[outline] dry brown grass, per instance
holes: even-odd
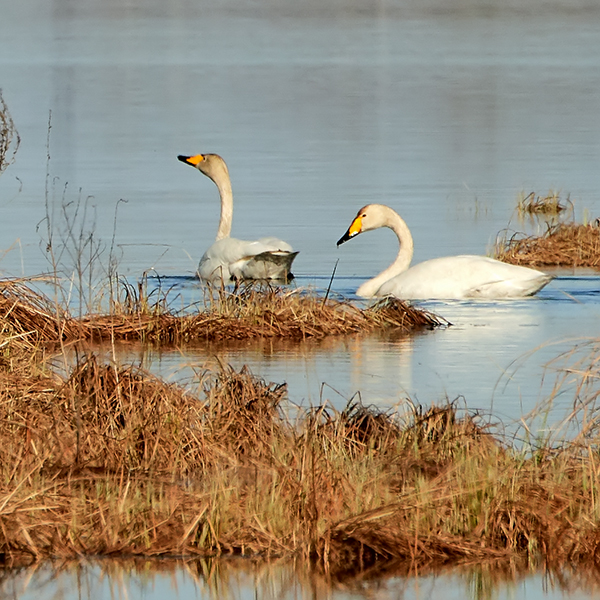
[[[494,254],[495,258],[508,263],[537,267],[551,266],[600,268],[600,228],[596,222],[587,225],[572,223],[560,223],[549,226],[546,232],[541,236],[524,236],[520,234],[516,234],[509,238],[504,237],[498,240]]]
[[[37,348],[41,345],[55,343],[65,339],[72,340],[78,337],[78,327],[65,311],[42,294],[35,292],[25,280],[0,280],[0,337],[5,345],[11,342],[17,342],[31,349]]]
[[[383,300],[364,310],[345,301],[325,298],[313,292],[287,291],[280,288],[263,288],[246,287],[231,293],[222,291],[208,303],[204,309],[175,314],[166,310],[162,304],[135,303],[124,310],[107,315],[88,315],[81,318],[75,318],[21,281],[1,281],[0,286],[0,323],[6,335],[20,338],[33,345],[81,341],[135,341],[174,345],[221,341],[276,338],[294,340],[321,339],[330,336],[381,331],[407,333],[446,324],[442,319],[395,299]]]
[[[494,257],[504,262],[533,267],[565,267],[574,268],[579,267],[600,268],[600,228],[597,220],[591,223],[579,224],[572,221],[574,206],[569,196],[564,201],[557,192],[550,192],[545,196],[539,196],[532,192],[519,198],[517,204],[517,212],[521,222],[526,214],[540,226],[543,222],[545,229],[542,235],[527,235],[523,233],[509,234],[508,229],[498,236],[494,250]]]
[[[228,553],[267,557],[297,557],[311,562],[324,576],[338,580],[402,570],[494,560],[500,565],[595,565],[600,547],[600,461],[597,456],[598,428],[585,427],[586,435],[567,444],[512,444],[491,427],[489,421],[452,403],[426,409],[416,406],[385,412],[353,402],[340,413],[326,405],[313,408],[291,423],[284,415],[285,386],[266,383],[245,371],[222,370],[204,375],[199,395],[164,382],[138,369],[101,364],[94,356],[83,356],[68,376],[33,374],[16,378],[6,370],[0,371],[0,551],[9,562],[98,554],[213,556]]]
[[[500,565],[595,565],[600,547],[600,477],[598,412],[586,402],[584,433],[569,443],[534,441],[515,445],[491,428],[487,420],[452,403],[426,409],[416,406],[385,412],[352,401],[341,413],[325,404],[301,414],[294,423],[285,418],[286,388],[228,368],[205,373],[196,392],[166,383],[142,370],[100,362],[93,354],[82,354],[64,377],[47,369],[36,358],[43,345],[91,337],[94,320],[73,319],[21,282],[4,282],[0,289],[3,354],[0,369],[0,554],[8,564],[85,555],[144,555],[217,556],[226,553],[267,557],[295,557],[310,562],[324,576],[335,580],[493,559]],[[265,338],[293,331],[301,339],[341,333],[415,327],[401,303],[387,301],[361,311],[350,304],[311,295],[273,290],[257,298],[255,289],[217,298],[205,311],[225,329],[244,322],[245,331],[267,332]],[[142,323],[132,339],[146,339],[153,319],[176,318],[157,308],[136,307],[137,315],[119,315]],[[586,381],[596,380],[595,359],[578,369]],[[198,339],[202,328],[194,335],[160,333],[157,339]],[[417,323],[431,328],[433,321],[417,313]],[[597,398],[582,386],[576,396]],[[113,326],[106,327],[113,339],[120,339]]]
[[[82,330],[88,339],[112,339],[148,341],[155,343],[179,344],[203,341],[217,341],[268,338],[305,339],[319,339],[329,336],[392,329],[406,333],[420,329],[431,329],[443,323],[442,319],[397,300],[385,300],[363,310],[346,301],[326,298],[314,292],[305,290],[288,290],[277,287],[250,284],[233,291],[215,290],[206,303],[204,309],[187,314],[175,315],[167,311],[150,309],[139,311],[137,306],[146,306],[146,302],[134,302],[134,311],[124,310],[109,316],[91,316],[81,321]]]

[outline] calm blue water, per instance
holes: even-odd
[[[335,244],[360,206],[372,201],[390,204],[404,216],[415,237],[415,261],[457,253],[485,254],[501,229],[520,229],[514,210],[519,193],[558,191],[572,199],[578,220],[600,215],[600,8],[592,0],[465,1],[449,4],[440,0],[298,0],[140,1],[119,2],[22,0],[4,5],[0,19],[0,85],[22,140],[15,162],[0,178],[0,269],[5,276],[37,275],[54,266],[46,248],[50,228],[59,266],[66,282],[73,281],[73,253],[93,257],[94,276],[102,276],[111,256],[118,260],[118,271],[134,282],[146,272],[157,274],[187,300],[201,294],[191,277],[202,254],[215,237],[219,212],[217,192],[211,181],[177,161],[176,155],[216,151],[228,161],[235,195],[234,236],[250,239],[266,235],[279,235],[301,251],[294,266],[298,285],[324,289],[339,259],[333,290],[350,298],[360,283],[386,266],[396,253],[396,241],[389,231],[372,232],[337,249]],[[485,409],[508,424],[518,421],[554,392],[558,355],[580,348],[565,364],[574,364],[590,351],[584,341],[598,337],[600,279],[596,273],[564,272],[536,298],[515,302],[429,302],[422,305],[452,322],[452,327],[399,341],[368,337],[292,345],[269,343],[207,348],[190,352],[122,353],[170,378],[187,382],[218,357],[238,367],[247,363],[257,375],[276,382],[287,381],[291,400],[306,405],[327,400],[340,407],[358,391],[365,402],[390,407],[410,399],[424,403],[461,396],[466,407]],[[551,422],[557,423],[573,402],[575,381],[568,381],[554,400]]]

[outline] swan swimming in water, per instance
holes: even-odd
[[[527,267],[512,265],[485,256],[469,255],[450,256],[428,260],[409,268],[413,254],[413,238],[404,220],[390,207],[379,204],[370,204],[360,209],[346,233],[337,242],[338,246],[363,232],[384,227],[392,229],[398,238],[400,247],[396,260],[387,268],[375,277],[362,284],[357,291],[357,295],[366,298],[377,296],[394,296],[400,299],[449,299],[482,298],[494,299],[523,297],[533,295],[545,286],[553,277],[544,273]]]
[[[179,160],[196,168],[215,183],[220,193],[221,205],[220,220],[215,243],[206,251],[200,261],[197,271],[198,276],[204,280],[230,282],[234,280],[270,279],[288,281],[294,277],[290,271],[292,262],[297,254],[288,243],[273,237],[262,238],[256,241],[245,241],[230,237],[233,213],[233,196],[229,174],[225,161],[218,154],[199,154],[194,156],[177,155]]]

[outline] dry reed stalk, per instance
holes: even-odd
[[[494,254],[496,258],[507,263],[531,266],[555,266],[600,268],[600,228],[595,222],[591,224],[560,223],[550,226],[542,236],[528,236],[524,237],[520,234],[515,234],[511,238],[498,239]]]

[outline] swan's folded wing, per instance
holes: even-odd
[[[291,272],[291,265],[298,252],[293,252],[277,250],[278,251],[269,251],[261,253],[245,261],[240,261],[239,277],[243,279],[261,279],[276,280],[284,282],[288,282],[295,277]],[[231,268],[233,275],[235,269]]]
[[[291,277],[290,269],[297,252],[293,252],[290,245],[275,238],[266,238],[256,241],[246,241],[233,238],[225,238],[216,242],[206,251],[199,264],[198,273],[202,279],[211,280],[223,279],[227,284],[231,279],[280,279],[286,281]]]
[[[508,299],[513,298],[517,298],[534,295],[552,280],[553,276],[545,274],[540,272],[539,275],[528,278],[509,278],[501,280],[492,280],[478,285],[470,289],[465,297],[472,298],[495,298],[500,299],[504,298]]]
[[[270,237],[250,242],[244,242],[244,255],[235,263],[230,265],[231,276],[240,279],[263,279],[287,281],[293,278],[291,271],[292,262],[298,253],[293,251],[290,245],[274,237]]]
[[[473,298],[515,298],[533,295],[548,283],[552,277],[534,269],[508,264],[483,256],[459,255],[428,260],[418,264],[384,283],[377,292],[378,296],[392,295],[404,299],[450,299]]]

